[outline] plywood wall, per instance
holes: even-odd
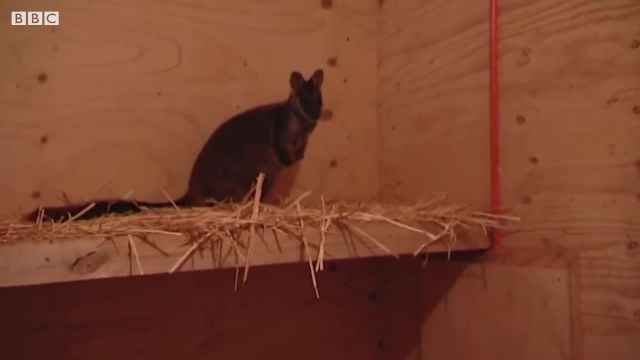
[[[422,351],[425,359],[559,359],[571,358],[571,319],[567,315],[570,305],[568,270],[563,269],[541,268],[525,268],[509,265],[474,265],[438,263],[427,267],[421,285],[423,299],[428,299],[432,293],[433,284],[444,281],[442,275],[446,273],[459,273],[449,291],[439,300],[422,325]]]
[[[333,263],[320,277],[322,300],[315,299],[306,264],[256,268],[248,284],[233,293],[234,271],[230,270],[46,285],[37,287],[7,288],[0,290],[0,299],[4,314],[0,330],[0,342],[3,358],[15,360],[26,359],[214,359],[381,359],[380,326],[378,319],[380,303],[376,301],[379,273],[379,260]]]
[[[445,192],[454,200],[478,206],[486,206],[489,192],[488,131],[488,107],[487,46],[483,41],[487,30],[484,2],[462,2],[403,0],[383,2],[380,17],[379,54],[379,93],[380,99],[379,116],[380,128],[381,196],[385,199],[410,200],[437,192]]]
[[[306,160],[298,171],[293,192],[312,190],[329,198],[368,199],[377,193],[376,128],[376,91],[377,3],[369,0],[319,1],[190,1],[186,2],[128,1],[38,1],[1,0],[0,11],[49,9],[60,11],[61,27],[10,27],[8,15],[0,18],[0,122],[0,180],[1,214],[45,204],[61,203],[63,193],[73,202],[98,197],[120,197],[132,190],[135,198],[163,200],[162,188],[176,198],[185,190],[193,160],[209,134],[226,118],[249,107],[284,99],[289,95],[288,79],[290,71],[299,70],[308,75],[319,66],[325,69],[325,103],[332,116],[319,126],[311,141]]]
[[[575,312],[582,322],[583,354],[585,359],[611,358],[630,359],[640,357],[639,337],[640,317],[624,309],[630,304],[638,310],[640,280],[635,263],[640,255],[637,244],[640,240],[640,140],[640,52],[637,45],[640,40],[640,2],[631,0],[562,2],[549,0],[530,3],[511,2],[504,5],[501,63],[504,69],[502,114],[505,126],[503,141],[505,149],[505,199],[508,206],[521,214],[526,220],[506,237],[509,247],[542,247],[576,254],[578,265],[571,268],[578,282],[579,310]],[[593,341],[602,338],[600,323],[616,331],[605,341]],[[534,14],[540,14],[537,21],[530,20]],[[595,306],[599,302],[611,306]]]
[[[229,2],[60,2],[63,26],[53,30],[24,28],[1,32],[0,122],[0,193],[3,213],[55,201],[63,190],[73,201],[97,195],[118,196],[132,190],[138,198],[162,198],[160,187],[177,196],[184,189],[191,162],[208,133],[229,115],[248,106],[281,98],[287,94],[286,77],[293,68],[308,72],[321,65],[327,69],[326,101],[334,116],[320,125],[295,186],[335,197],[410,200],[444,190],[454,199],[483,207],[488,200],[488,22],[488,5],[485,1],[397,0]],[[536,298],[516,296],[508,309],[515,317],[504,316],[505,326],[533,306],[538,309],[553,292],[553,307],[533,320],[543,324],[570,324],[569,336],[537,337],[540,347],[554,349],[554,357],[637,359],[640,339],[638,260],[640,251],[640,2],[634,0],[501,0],[500,49],[503,177],[505,209],[522,217],[522,221],[506,233],[504,248],[481,259],[490,270],[481,275],[500,299],[500,284]],[[446,305],[427,304],[434,317],[421,329],[424,336],[432,329],[450,332],[467,319],[436,311]],[[468,293],[483,293],[475,281],[464,277],[448,298],[461,308],[475,306]],[[407,358],[447,358],[436,346],[417,349],[403,343]],[[1,1],[0,10],[44,6],[42,2]],[[429,274],[437,279],[458,275],[456,267],[442,267]],[[426,305],[400,297],[392,309]],[[548,269],[563,276],[560,284],[547,284]],[[514,359],[523,354],[492,353],[480,347],[476,355],[495,354]],[[490,331],[478,321],[469,324],[478,331]],[[387,319],[396,325],[407,319]]]
[[[514,264],[524,277],[541,275],[530,284],[545,283],[544,269],[568,270],[567,295],[573,299],[565,309],[556,306],[555,311],[532,320],[537,324],[571,319],[571,337],[537,338],[539,348],[558,349],[554,357],[583,359],[637,359],[640,355],[640,309],[638,260],[640,255],[640,55],[640,4],[637,0],[577,1],[541,0],[532,1],[500,0],[500,57],[502,173],[505,209],[522,217],[522,221],[506,233],[503,249],[488,254],[483,261],[488,268]],[[382,157],[394,177],[381,177],[382,193],[389,197],[407,198],[433,187],[450,190],[454,196],[483,203],[487,200],[488,64],[488,2],[398,0],[385,2],[381,10],[380,73]],[[460,334],[456,329],[470,326],[465,335],[478,331],[493,331],[505,341],[518,340],[510,334],[469,319],[435,314],[429,321],[427,347],[422,348],[424,358],[450,358],[451,347],[439,348],[432,338],[448,339]],[[525,358],[532,354],[492,352],[491,348],[475,347],[474,358]],[[448,300],[460,308],[477,306],[478,302],[461,290],[452,292]],[[489,311],[510,312],[512,321],[522,315],[529,299],[522,299],[519,305]],[[500,283],[508,286],[497,270],[489,270],[483,275],[488,284]],[[552,289],[537,287],[516,289],[517,294],[536,290],[550,294]],[[454,270],[445,268],[437,270],[442,277]]]

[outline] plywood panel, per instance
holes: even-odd
[[[329,121],[321,123],[311,141],[306,159],[300,168],[293,192],[312,189],[315,195],[323,193],[330,198],[367,199],[377,192],[377,162],[370,152],[376,144],[376,3],[368,0],[333,1],[328,9],[319,1],[190,1],[186,2],[126,1],[93,2],[66,0],[55,2],[55,10],[61,11],[61,27],[9,27],[9,16],[1,17],[0,76],[0,152],[6,155],[0,158],[0,195],[3,199],[0,213],[29,209],[41,204],[60,203],[62,191],[73,201],[83,201],[90,197],[120,197],[130,191],[139,199],[164,199],[161,189],[177,197],[185,190],[192,162],[207,137],[223,120],[248,107],[285,99],[288,94],[288,75],[294,69],[307,74],[321,66],[326,70],[324,93],[326,105],[333,115]],[[0,10],[7,15],[10,10],[52,8],[49,1],[1,1]]]
[[[5,312],[0,328],[0,342],[4,358],[11,359],[203,359],[262,359],[266,357],[277,359],[380,359],[379,329],[376,325],[379,304],[370,299],[377,286],[378,266],[375,261],[363,262],[338,262],[326,271],[327,284],[321,300],[316,300],[310,291],[305,264],[261,268],[247,286],[233,293],[233,270],[147,277],[140,279],[116,279],[0,290],[0,303]]]
[[[541,269],[496,265],[469,265],[458,278],[449,292],[441,298],[422,326],[422,351],[424,359],[569,359],[571,347],[568,274],[566,270],[556,269]],[[421,290],[423,299],[431,300],[433,284],[462,265],[434,264],[426,268]]]
[[[605,2],[585,1],[564,2],[548,0],[532,2],[511,1],[503,2],[501,35],[502,99],[504,178],[504,195],[506,207],[523,217],[516,230],[508,232],[505,241],[506,247],[527,249],[536,248],[576,255],[574,273],[576,298],[572,305],[574,347],[584,359],[633,358],[631,342],[637,337],[626,319],[634,319],[637,303],[637,244],[640,228],[639,168],[640,150],[639,93],[640,76],[638,42],[640,35],[640,2],[619,0]]]
[[[585,336],[584,340],[585,352],[584,360],[601,360],[610,359],[631,360],[640,358],[640,322],[626,319],[612,318],[597,316],[585,316],[583,321],[585,328]]]
[[[404,0],[384,3],[380,15],[379,64],[379,98],[381,196],[386,199],[408,200],[435,192],[446,192],[455,200],[478,206],[486,206],[489,192],[488,131],[488,82],[486,41],[487,27],[486,19],[488,8],[486,2],[450,1],[440,0],[430,1]]]
[[[638,250],[637,241],[630,241],[622,252],[614,251],[602,251],[586,253],[580,256],[580,267],[581,305],[582,311],[586,314],[629,319],[630,320],[640,321],[640,250]]]
[[[504,198],[507,207],[523,217],[518,229],[507,235],[506,243],[510,246],[557,246],[576,249],[592,249],[614,244],[625,245],[628,238],[640,236],[640,141],[640,66],[640,51],[637,44],[640,37],[640,2],[633,0],[592,1],[588,0],[568,2],[546,0],[533,2],[513,1],[503,2],[500,52],[504,159]]]
[[[485,355],[501,358],[581,358],[629,357],[632,353],[637,309],[637,245],[640,238],[640,66],[640,2],[633,0],[606,1],[500,0],[500,72],[502,132],[502,173],[505,210],[517,214],[523,220],[506,232],[505,247],[484,257],[481,262],[494,269],[496,264],[519,265],[506,267],[532,284],[543,281],[545,272],[571,271],[571,294],[557,295],[566,305],[535,314],[540,325],[564,322],[551,332],[564,335],[531,340],[544,346],[531,351],[517,331],[542,295],[530,294],[531,305],[494,306],[483,316],[472,312],[483,299],[470,303],[468,297],[486,290],[451,291],[448,302],[427,321],[428,336],[422,350],[424,358],[481,358]],[[488,6],[486,2],[399,0],[385,3],[381,9],[380,80],[381,193],[386,197],[409,199],[415,194],[439,189],[476,204],[487,204],[487,75]],[[485,284],[508,282],[503,273],[487,271],[481,275]],[[475,337],[465,330],[478,319],[471,316],[479,316],[486,322]],[[462,316],[444,309],[471,303]],[[459,286],[469,286],[470,280],[462,276]],[[607,357],[607,348],[620,345],[621,351],[611,350]],[[542,285],[541,293],[553,290]],[[563,327],[569,317],[571,326]],[[484,349],[474,353],[467,349]]]
[[[638,167],[640,160],[640,114],[639,69],[640,3],[633,0],[560,2],[556,0],[524,1],[501,1],[500,51],[503,176],[505,209],[524,217],[519,227],[507,233],[507,245],[512,247],[589,248],[608,242],[625,243],[627,234],[639,235]],[[381,193],[384,197],[406,199],[433,191],[444,191],[468,203],[486,205],[488,196],[487,37],[488,6],[484,3],[403,0],[385,4],[381,10],[381,32],[379,46],[380,95]]]

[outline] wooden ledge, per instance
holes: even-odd
[[[47,241],[29,240],[0,243],[0,287],[28,285],[140,275],[140,268],[144,274],[157,274],[170,272],[193,245],[187,242],[186,237],[169,235],[149,236],[150,243],[133,237],[133,248],[126,236],[111,241],[78,238],[51,242]],[[254,240],[250,261],[249,282],[255,265],[308,262],[302,241],[283,236],[275,237],[269,232]],[[223,268],[244,267],[244,249],[239,251],[237,256],[229,241],[205,241],[175,271],[187,271]],[[355,234],[334,233],[328,233],[325,248],[325,260],[331,260],[390,255],[368,240]],[[359,224],[361,229],[375,238],[396,255],[413,254],[427,238],[423,235],[383,223]],[[447,239],[433,243],[427,249],[431,253],[451,251],[479,250],[490,248],[490,240],[479,231],[458,238],[452,246]],[[314,265],[317,258],[320,239],[319,231],[310,231],[306,235]]]

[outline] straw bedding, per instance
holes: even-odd
[[[321,202],[321,206],[311,207],[303,206],[306,193],[284,206],[274,206],[260,202],[263,178],[261,174],[257,180],[256,185],[244,202],[236,203],[219,203],[204,207],[184,208],[144,209],[137,213],[125,215],[109,215],[89,221],[76,221],[74,217],[62,222],[45,221],[41,218],[37,223],[27,223],[15,218],[0,219],[0,242],[20,241],[25,239],[51,241],[73,238],[95,238],[106,239],[123,236],[145,240],[147,236],[154,233],[184,235],[190,240],[192,245],[182,258],[169,272],[175,271],[198,247],[203,246],[211,239],[230,241],[236,251],[241,252],[245,261],[244,281],[247,277],[253,243],[258,230],[273,232],[276,237],[291,237],[303,243],[315,286],[314,273],[323,269],[324,245],[327,233],[335,230],[353,232],[382,250],[396,256],[372,234],[368,234],[359,228],[361,224],[374,222],[383,223],[423,235],[425,240],[415,250],[415,256],[426,250],[430,244],[440,241],[449,241],[450,248],[455,241],[459,228],[482,228],[486,234],[489,229],[504,226],[505,221],[512,221],[518,218],[502,215],[496,215],[472,210],[467,207],[447,204],[444,195],[412,204],[397,205],[366,203]],[[313,229],[321,232],[320,244],[313,244],[318,250],[317,258],[312,259],[304,232]],[[242,242],[239,234],[249,233]]]

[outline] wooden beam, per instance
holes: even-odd
[[[0,287],[37,284],[140,275],[140,269],[146,274],[168,273],[194,244],[181,236],[160,235],[149,237],[149,241],[133,238],[133,249],[127,237],[116,238],[112,241],[88,238],[70,239],[62,241],[48,242],[35,239],[8,243],[0,243]],[[184,271],[239,267],[242,273],[244,264],[244,239],[240,239],[236,246],[226,240],[222,242],[203,241],[176,271]],[[301,241],[284,235],[276,237],[271,233],[266,233],[255,240],[250,261],[251,266],[259,265],[289,263],[308,261]],[[363,258],[390,255],[364,237],[356,234],[332,232],[328,234],[325,247],[325,259],[331,260],[353,258]],[[372,236],[396,255],[411,254],[427,239],[419,234],[390,225],[373,223],[361,225],[361,229]],[[459,238],[453,245],[452,251],[489,249],[491,241],[482,234],[477,232]],[[306,236],[314,262],[317,258],[320,233],[309,231]],[[429,252],[449,252],[449,240],[445,240],[431,244]]]

